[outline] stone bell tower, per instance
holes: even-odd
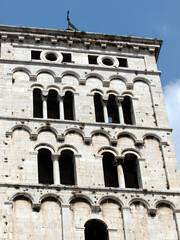
[[[1,88],[0,105],[1,109],[0,118],[0,170],[0,239],[7,240],[147,240],[180,240],[180,181],[172,138],[172,130],[169,125],[161,86],[160,77],[161,72],[157,68],[157,62],[162,42],[158,39],[70,31],[6,26],[0,26],[0,84]]]

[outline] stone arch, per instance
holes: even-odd
[[[147,84],[148,85],[152,84],[151,83],[150,80],[146,79],[148,78],[141,77],[137,77],[133,79],[133,83],[138,82],[136,81],[141,81]]]
[[[90,92],[94,94],[96,93],[100,93],[98,94],[102,95],[104,94],[104,91],[98,88],[93,88]]]
[[[153,138],[157,140],[158,142],[162,142],[162,141],[161,137],[154,133],[146,133],[148,134],[144,134],[142,138],[143,138],[143,142],[146,138]]]
[[[58,151],[57,151],[59,155],[63,150],[72,150],[70,151],[74,152],[74,154],[78,154],[78,149],[74,146],[70,144],[62,144],[59,148],[58,146]]]
[[[65,86],[67,87],[63,87],[62,92],[65,93],[66,91],[70,91],[74,93],[76,92],[76,89],[70,86]]]
[[[121,153],[123,157],[124,156],[127,154],[133,154],[137,156],[137,158],[141,157],[141,152],[139,150],[132,148],[127,148],[123,149]]]
[[[86,201],[92,209],[93,201],[90,197],[85,195],[86,194],[81,194],[79,193],[74,196],[70,197],[69,202],[68,200],[69,204],[70,204],[75,201],[81,200],[81,199]]]
[[[50,89],[55,90],[59,93],[60,89],[60,87],[55,85],[50,84],[52,85],[49,85],[45,88],[49,91],[52,90]]]
[[[12,81],[13,85],[15,83],[19,84],[17,83],[25,82],[29,82],[30,77],[29,76],[29,72],[25,70],[25,71],[21,69],[14,71],[12,77]]]
[[[120,155],[119,154],[119,152],[114,148],[110,146],[104,146],[100,148],[97,152],[98,155],[100,155],[104,152],[109,152],[116,156]]]
[[[133,198],[133,199],[129,201],[128,205],[130,206],[135,203],[138,202],[139,202],[144,205],[144,207],[148,210],[150,208],[150,204],[144,199],[140,198]]]
[[[107,195],[109,196],[103,196],[98,202],[98,203],[100,206],[102,202],[106,200],[110,200],[109,199],[114,201],[119,205],[122,207],[124,206],[124,203],[122,202],[123,201],[118,198],[118,197],[111,195]]]
[[[174,203],[168,200],[162,199],[164,200],[160,200],[155,203],[155,207],[158,208],[158,205],[162,204],[166,204],[168,206],[173,210],[175,210],[175,208],[176,208]]]
[[[65,130],[64,135],[65,136],[71,132],[74,132],[80,135],[84,141],[84,139],[85,135],[83,131],[81,129],[75,128],[69,128]]]
[[[31,204],[32,206],[34,202],[34,201],[33,197],[29,194],[24,192],[21,192],[17,193],[11,197],[11,201],[14,201],[12,202],[16,201],[17,198],[21,197],[25,199],[27,199],[27,202],[28,200]]]
[[[126,89],[127,81],[127,79],[121,76],[118,75],[114,75],[109,78],[110,86],[111,88],[118,89],[119,92],[121,92],[121,91]]]
[[[12,70],[12,72],[13,74],[18,71],[21,71],[26,73],[30,76],[31,75],[31,71],[29,69],[22,67],[16,67],[16,68]]]
[[[118,133],[117,136],[117,143],[118,147],[122,148],[121,149],[129,147],[134,147],[135,144],[137,139],[135,135],[129,132],[125,131],[124,132]]]
[[[50,198],[51,198],[58,202],[61,207],[62,203],[62,198],[61,200],[60,196],[57,195],[52,193],[47,193],[49,194],[46,194],[40,197],[39,202],[39,203],[43,203],[41,202],[47,199]]]
[[[87,82],[88,78],[94,77],[97,78],[103,82],[104,80],[103,76],[97,73],[90,73],[86,75],[86,80]]]
[[[133,97],[135,95],[131,92],[129,91],[126,91],[122,92],[123,93],[120,95],[125,96]]]
[[[118,95],[118,91],[112,89],[108,89],[110,90],[106,91],[106,93],[108,96],[112,94],[117,96]]]
[[[57,140],[58,133],[56,129],[51,126],[43,126],[41,127],[38,129],[37,129],[36,133],[39,134],[43,131],[47,131],[52,132],[55,136]]]
[[[30,88],[33,89],[37,88],[41,90],[44,90],[44,86],[41,84],[35,83],[31,85]]]
[[[51,144],[47,143],[41,143],[37,144],[34,148],[35,151],[37,151],[41,149],[42,148],[44,148],[50,151],[52,153],[50,154],[55,154],[56,153],[55,149]]]
[[[37,76],[42,73],[46,73],[50,74],[54,79],[56,76],[55,72],[49,69],[41,69],[39,70],[38,70],[36,74]]]
[[[12,127],[11,129],[12,135],[14,131],[19,130],[23,130],[29,133],[29,136],[31,136],[32,132],[31,128],[25,125],[21,124],[17,124],[17,125]]]
[[[100,134],[106,137],[107,137],[107,138],[109,141],[110,143],[111,135],[109,133],[104,130],[101,129],[99,130],[92,131],[90,135],[91,135],[91,139],[95,134]]]
[[[80,77],[81,78],[79,74],[77,72],[73,71],[66,71],[61,74],[61,78],[65,77],[65,76],[69,75],[74,76],[79,82]]]

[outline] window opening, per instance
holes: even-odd
[[[57,60],[57,56],[53,53],[49,53],[46,55],[46,59],[49,61],[56,61]]]
[[[112,60],[109,58],[104,58],[102,61],[103,64],[108,66],[112,66],[114,64]]]
[[[94,220],[90,220],[86,222],[85,227],[85,240],[109,240],[108,232],[107,227],[104,223],[96,219],[92,219]]]
[[[95,93],[94,98],[94,102],[95,112],[96,122],[104,122],[104,118],[103,107],[101,95],[97,93]]]
[[[123,58],[117,58],[119,62],[119,67],[128,67],[127,63],[127,59]]]
[[[32,50],[31,53],[31,59],[38,60],[42,59],[40,57],[41,51],[36,51]]]
[[[125,182],[126,189],[127,188],[139,188],[137,172],[137,156],[133,154],[127,154],[125,157],[123,165],[122,164],[124,174]]]
[[[38,182],[44,184],[53,184],[53,164],[51,158],[51,152],[47,149],[40,149],[38,152]]]
[[[115,165],[115,161],[114,156],[112,153],[106,152],[102,154],[103,156],[103,160],[102,158],[103,164],[103,168],[104,176],[105,186],[108,187],[118,187],[118,183],[117,168]]]
[[[89,64],[97,64],[97,57],[99,56],[88,55],[88,58]]]
[[[48,96],[47,100],[48,118],[59,119],[59,106],[58,95],[57,91],[53,90],[50,90]]]
[[[43,107],[42,100],[41,96],[42,94],[40,89],[34,89],[33,92],[33,117],[39,118],[43,118]]]
[[[63,62],[71,62],[72,61],[71,58],[71,54],[69,53],[62,53],[63,57],[62,63]]]
[[[116,99],[114,95],[110,95],[108,100],[107,107],[108,115],[108,119],[109,123],[119,123],[119,118],[118,107],[116,103]]]
[[[132,110],[132,106],[131,99],[129,96],[125,96],[123,102],[122,101],[122,106],[124,118],[124,123],[127,124],[131,124],[131,125],[133,124],[132,119],[132,112],[131,114]]]
[[[65,94],[63,101],[64,103],[64,116],[65,120],[74,120],[74,116],[73,107],[74,104],[73,103],[74,101],[72,92],[68,91]]]
[[[59,160],[60,170],[60,183],[66,185],[75,185],[74,172],[74,153],[72,151],[68,150],[63,150],[61,153]]]

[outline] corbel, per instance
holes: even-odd
[[[81,78],[80,80],[79,78],[79,84],[84,85],[86,84],[86,79],[85,78]]]
[[[155,48],[153,47],[149,47],[149,52],[154,53],[155,52]]]
[[[144,143],[143,140],[136,140],[135,143],[135,145],[139,145],[138,146],[140,145],[143,146]]]
[[[30,75],[30,81],[37,81],[37,76],[35,75]]]
[[[88,49],[90,46],[90,42],[85,41],[84,44]]]
[[[137,46],[133,46],[133,50],[137,52],[139,51],[139,47]]]
[[[103,87],[109,87],[110,82],[106,80],[104,81],[103,82]]]
[[[133,88],[133,83],[127,83],[126,86],[127,89],[132,90]]]
[[[5,41],[6,39],[7,41],[8,36],[9,35],[1,35],[1,39]]]
[[[55,38],[51,38],[51,43],[53,44],[57,44],[57,39]]]
[[[111,138],[110,141],[111,144],[117,144],[117,139],[113,138]]]
[[[101,209],[99,205],[93,205],[92,208],[92,212],[94,213],[98,213],[102,210]]]
[[[73,40],[68,40],[67,42],[70,47],[73,43]]]
[[[152,216],[156,216],[157,213],[157,209],[155,208],[149,208],[148,210],[148,214]]]
[[[41,204],[39,203],[33,203],[32,206],[33,209],[37,211],[41,210],[40,209]]]
[[[8,136],[12,137],[12,131],[6,131],[5,135],[6,133],[6,137],[10,137]]]
[[[37,140],[37,138],[38,134],[30,134],[30,139],[33,140]]]
[[[92,140],[91,137],[84,137],[84,142],[87,143],[91,143]]]
[[[99,43],[101,44],[101,48],[106,48],[107,46],[107,44],[105,43]]]
[[[122,44],[118,44],[116,45],[118,50],[122,50],[123,49],[123,45]]]
[[[65,137],[66,136],[58,134],[57,136],[57,140],[60,141],[64,141]]]
[[[35,37],[35,42],[40,42],[41,38],[39,37]]]
[[[20,42],[24,42],[25,38],[24,36],[18,36],[18,41]]]
[[[58,77],[56,76],[54,77],[55,81],[56,82],[61,82],[62,77]]]

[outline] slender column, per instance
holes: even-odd
[[[73,158],[74,164],[74,179],[75,185],[78,185],[79,183],[79,178],[78,178],[80,175],[79,169],[80,167],[80,162],[79,164],[80,159],[82,156],[78,154],[74,154],[74,160]]]
[[[59,155],[57,155],[53,154],[52,156],[53,166],[53,170],[54,184],[56,185],[60,185],[60,175],[59,160]]]
[[[130,208],[128,207],[122,207],[123,220],[124,232],[125,240],[132,240],[134,239],[133,235],[133,231],[132,233],[133,230],[132,228],[131,217]]]
[[[43,118],[48,118],[47,111],[47,96],[42,96],[43,106]]]
[[[122,106],[122,99],[121,101],[117,101],[118,109],[119,116],[120,124],[124,124],[124,118]],[[119,99],[118,98],[118,100],[119,100]]]
[[[62,205],[61,211],[62,219],[62,240],[66,240],[71,239],[73,238],[73,234],[70,227],[72,224],[70,210],[70,206],[68,205]]]
[[[104,119],[105,123],[106,123],[110,122],[108,120],[108,116],[107,105],[107,101],[102,101],[103,107]]]
[[[177,234],[178,236],[178,240],[180,240],[180,209],[176,209],[174,212],[174,216],[176,227]]]
[[[60,118],[62,120],[64,120],[64,105],[62,96],[59,96],[59,106],[60,110],[59,108]]]
[[[119,187],[121,188],[125,188],[125,182],[123,170],[122,165],[124,157],[116,157],[117,169],[118,179]]]

